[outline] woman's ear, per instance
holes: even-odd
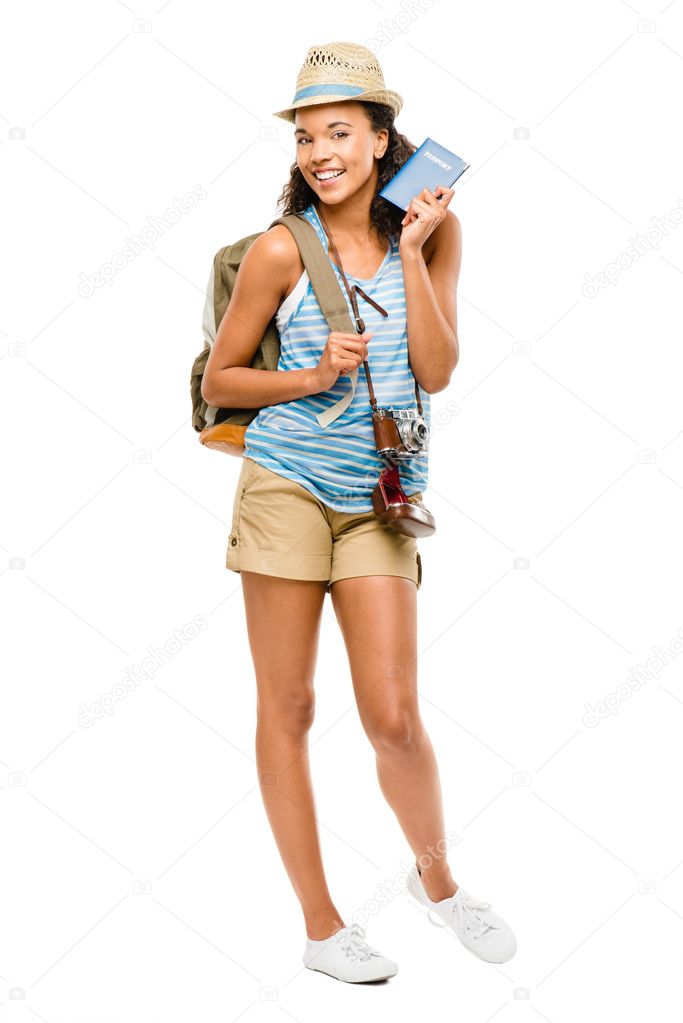
[[[374,154],[377,159],[381,159],[387,151],[389,138],[387,129],[382,129],[377,132],[374,151]]]

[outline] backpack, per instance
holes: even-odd
[[[190,380],[192,407],[192,425],[203,445],[241,457],[245,451],[244,436],[248,426],[258,413],[259,409],[236,408],[232,409],[208,405],[201,393],[203,374],[221,322],[230,300],[241,261],[250,246],[263,232],[258,232],[221,248],[214,257],[208,283],[202,323],[204,347],[193,363]],[[300,214],[290,214],[274,220],[268,227],[281,223],[288,227],[296,241],[315,294],[330,331],[354,332],[355,328],[351,319],[345,297],[334,274],[328,255],[311,223]],[[251,369],[277,370],[280,352],[280,337],[273,315],[252,360]],[[357,369],[352,372],[352,389],[344,403],[344,408],[350,402],[355,388]],[[340,403],[340,409],[320,422],[328,422],[343,410]]]

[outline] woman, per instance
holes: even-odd
[[[321,858],[307,748],[315,701],[313,684],[324,596],[329,592],[347,650],[359,715],[375,751],[379,784],[416,857],[406,885],[413,896],[445,921],[470,951],[489,962],[505,962],[517,946],[506,923],[454,882],[446,857],[440,780],[433,750],[419,715],[416,684],[416,594],[421,582],[421,562],[415,539],[395,531],[375,514],[370,495],[383,466],[376,451],[367,383],[360,364],[367,358],[379,406],[414,407],[416,379],[428,426],[430,394],[445,389],[458,360],[456,290],[461,254],[459,221],[447,208],[454,193],[451,188],[424,189],[404,213],[377,195],[417,148],[393,127],[402,97],[385,88],[382,70],[371,51],[348,42],[311,47],[299,73],[293,105],[276,114],[294,125],[297,159],[281,198],[285,213],[302,213],[317,232],[338,278],[360,286],[364,334],[329,333],[291,233],[278,224],[255,239],[244,258],[204,374],[203,397],[212,405],[261,409],[245,433],[245,456],[235,498],[226,566],[240,574],[258,694],[256,753],[262,797],[277,846],[303,912],[307,935],[303,964],[342,980],[356,982],[393,977],[398,966],[366,943],[363,927],[344,923],[329,892]],[[276,372],[250,369],[254,352],[274,314],[281,337],[280,361]],[[409,500],[419,502],[427,483],[427,451],[400,463],[400,476]]]

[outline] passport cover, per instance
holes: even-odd
[[[436,142],[429,136],[378,194],[406,212],[411,200],[417,196],[426,187],[434,191],[439,184],[450,188],[470,165],[458,156]]]

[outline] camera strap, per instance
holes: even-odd
[[[361,289],[358,285],[354,284],[350,287],[343,269],[339,255],[332,236],[322,215],[318,209],[318,216],[329,241],[353,310],[357,332],[361,335],[365,330],[365,324],[360,314],[356,296],[356,292],[386,318],[390,314]],[[374,414],[377,410],[377,403],[372,382],[369,366],[367,360],[362,360],[367,379],[371,407]],[[423,408],[420,396],[418,384],[409,362],[409,367],[414,378],[416,399],[419,415],[423,417]]]
[[[428,536],[435,532],[436,526],[433,514],[419,502],[412,502],[403,491],[397,464],[383,467],[372,495],[373,510],[380,520],[401,534],[413,537]],[[401,441],[395,422],[382,417],[379,412],[367,360],[362,360],[367,377],[375,436],[378,449],[386,447],[392,448]],[[318,215],[330,244],[353,310],[357,332],[361,335],[366,329],[358,307],[356,292],[386,318],[389,314],[357,285],[349,286],[339,255],[327,225],[318,210]],[[418,385],[409,363],[414,380],[418,414],[424,416]],[[383,431],[385,424],[390,424],[391,433],[387,436]]]

